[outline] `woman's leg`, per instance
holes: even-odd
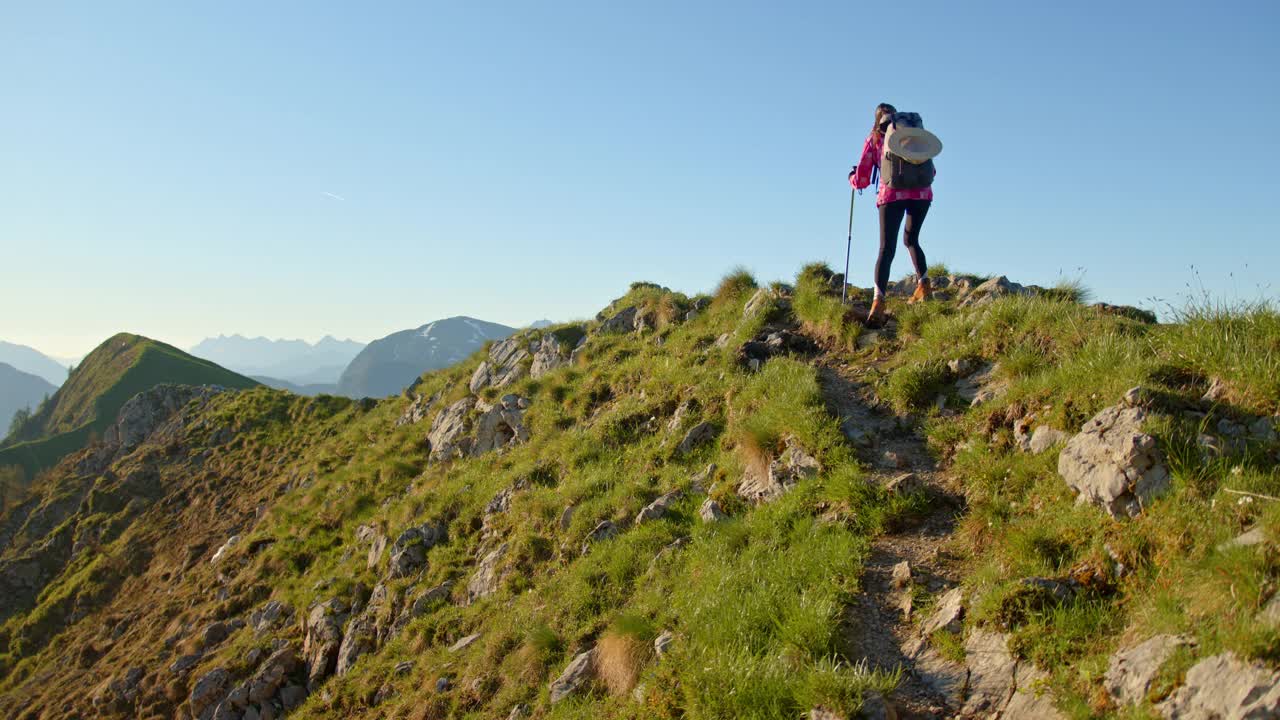
[[[879,253],[875,267],[875,288],[877,295],[883,295],[887,290],[891,266],[895,253],[897,235],[903,219],[907,201],[894,201],[879,207],[880,223],[880,244]]]
[[[912,200],[910,201],[903,201],[906,205],[905,211],[906,217],[905,226],[903,230],[903,241],[911,257],[917,276],[922,278],[926,276],[927,270],[926,258],[919,244],[919,238],[920,230],[932,202],[928,200]]]

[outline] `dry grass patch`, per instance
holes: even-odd
[[[612,631],[601,637],[597,644],[595,658],[597,675],[613,696],[621,696],[627,694],[636,686],[641,672],[653,655],[653,645],[635,635]]]

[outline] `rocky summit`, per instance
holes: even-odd
[[[28,720],[97,717],[261,720],[265,718],[990,718],[1280,718],[1280,317],[1270,306],[1186,308],[1168,323],[1141,309],[1086,303],[1080,288],[1022,285],[1005,278],[936,271],[933,300],[908,306],[913,277],[892,284],[887,323],[865,327],[870,292],[855,287],[841,304],[842,276],[811,264],[791,282],[763,286],[743,272],[696,297],[640,282],[590,320],[510,331],[461,323],[470,354],[446,368],[415,367],[359,392],[387,398],[306,397],[250,383],[156,381],[96,407],[71,391],[90,382],[82,375],[47,413],[43,443],[68,429],[89,428],[76,446],[50,448],[34,482],[8,485],[0,530],[0,717]],[[435,333],[424,327],[405,342],[428,344]]]

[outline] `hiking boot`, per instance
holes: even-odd
[[[869,313],[867,319],[866,324],[873,327],[877,327],[883,324],[885,320],[885,312],[884,301],[882,297],[877,296],[874,299]]]
[[[928,300],[931,298],[931,286],[928,276],[919,279],[917,287],[907,303],[912,304]]]

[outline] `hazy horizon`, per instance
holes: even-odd
[[[219,334],[316,340],[326,335],[365,342],[440,318],[465,315],[513,326],[589,317],[637,280],[653,281],[687,293],[709,291],[730,268],[745,265],[763,282],[792,279],[802,264],[819,260],[843,270],[849,191],[845,180],[880,100],[920,113],[945,144],[922,244],[930,261],[1039,286],[1079,278],[1099,300],[1161,310],[1201,291],[1228,302],[1276,297],[1270,274],[1280,259],[1272,207],[1280,137],[1252,133],[1235,147],[1218,136],[1239,124],[1229,114],[1272,119],[1280,108],[1280,49],[1270,36],[1280,17],[1275,3],[1233,2],[1213,7],[1099,3],[1064,6],[916,4],[909,22],[914,49],[887,66],[874,43],[886,19],[868,6],[826,2],[800,7],[662,3],[622,8],[581,2],[437,7],[395,2],[375,8],[229,2],[214,6],[33,4],[8,9],[0,31],[1,91],[11,112],[0,115],[0,230],[7,269],[0,290],[1,337],[65,359],[82,355],[117,331],[135,332],[184,348]],[[857,197],[851,283],[869,287],[878,234],[874,196]],[[892,276],[911,270],[900,251]]]

